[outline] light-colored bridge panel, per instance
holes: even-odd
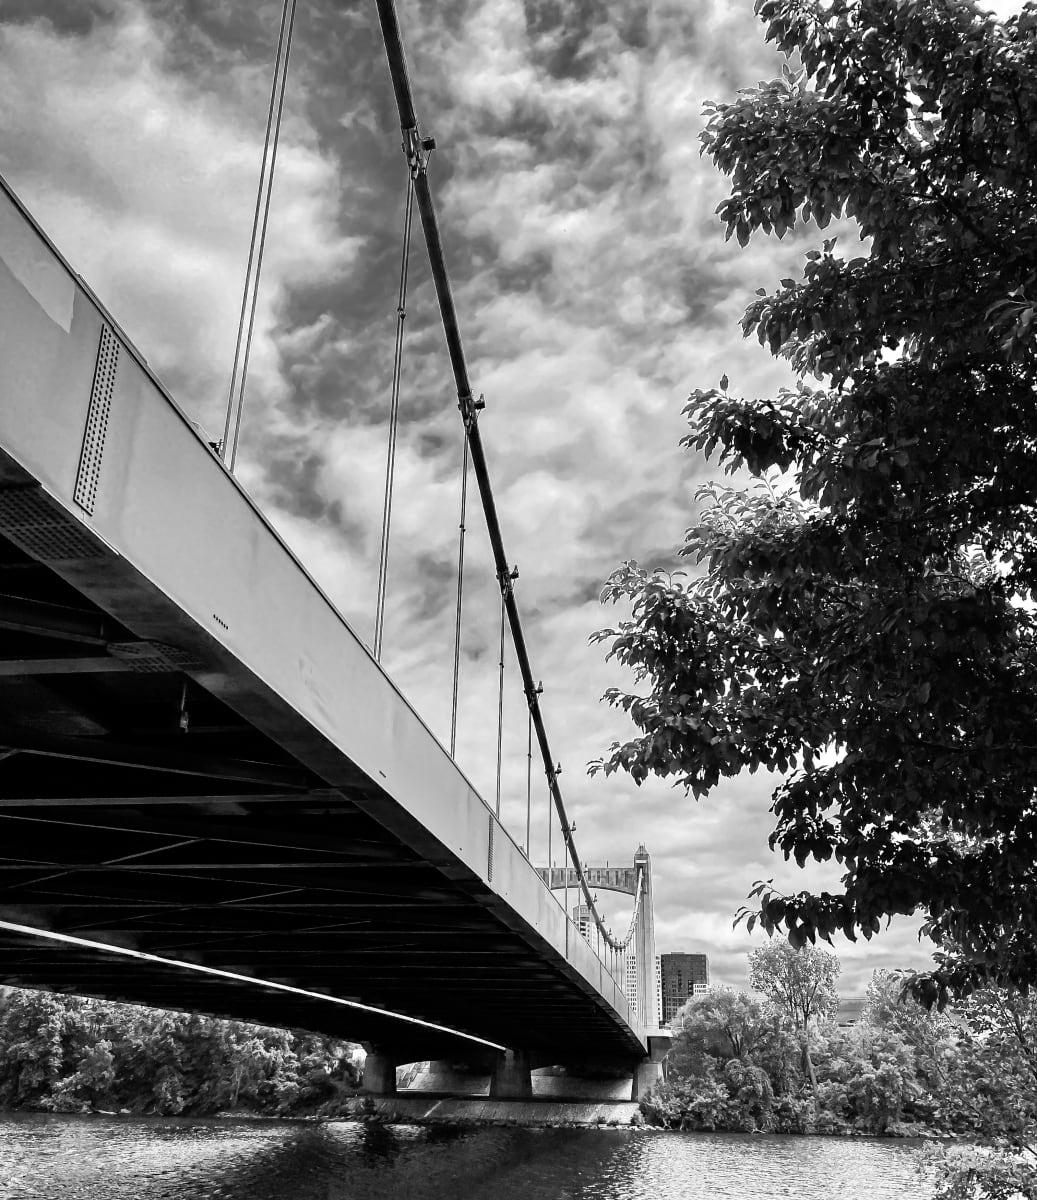
[[[594,867],[584,865],[583,874],[589,888],[612,891],[633,896],[637,891],[637,867]],[[538,868],[538,874],[548,887],[555,890],[566,888],[579,889],[579,879],[575,868],[571,867]]]

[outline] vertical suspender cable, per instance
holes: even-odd
[[[569,869],[569,850],[567,841],[563,838],[564,850],[563,871],[564,903],[567,922],[569,918],[568,891]]]
[[[459,688],[459,674],[462,627],[462,610],[467,491],[469,456],[469,431],[465,423],[464,432],[461,485],[457,578],[451,720],[450,753],[452,758],[456,757],[456,743]]]
[[[527,860],[531,857],[531,796],[532,774],[532,716],[531,711],[528,715],[527,732],[527,804],[525,848]]]
[[[552,837],[553,831],[554,809],[553,796],[549,785],[548,790],[548,819],[547,842],[548,886],[552,890],[554,886]]]
[[[499,669],[497,751],[496,772],[496,817],[500,819],[501,803],[502,745],[503,739],[503,715],[505,662],[504,661],[506,621],[505,598],[505,589],[509,586],[508,581],[502,579],[501,584],[500,632],[499,645]]]
[[[284,0],[269,104],[257,197],[228,399],[224,433],[221,448],[222,456],[230,471],[234,470],[262,267],[284,102],[285,90],[295,19],[297,0]],[[246,313],[248,317],[245,337]]]
[[[413,170],[408,175],[405,209],[404,232],[398,298],[396,329],[390,403],[389,427],[383,499],[383,511],[373,649],[374,657],[380,661],[381,655],[386,598],[391,519],[399,414],[408,277],[415,188]]]

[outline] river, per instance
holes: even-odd
[[[7,1114],[0,1116],[0,1197],[4,1200],[436,1200],[768,1200],[782,1196],[805,1200],[926,1200],[932,1194],[918,1170],[924,1156],[918,1143],[728,1134],[691,1134],[623,1128],[597,1129],[454,1128],[275,1121],[116,1118]]]

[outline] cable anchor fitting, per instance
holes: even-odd
[[[504,571],[498,573],[498,581],[501,589],[502,597],[513,590],[513,584],[519,577],[519,570],[516,565],[510,572]]]
[[[485,408],[485,400],[483,394],[479,395],[478,399],[474,399],[470,394],[458,397],[458,404],[466,430],[470,432],[476,422],[478,413]]]
[[[431,154],[436,148],[436,139],[431,136],[422,136],[416,125],[402,131],[404,135],[403,148],[411,176],[416,179],[418,175],[426,172]]]

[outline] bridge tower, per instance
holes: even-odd
[[[640,844],[630,867],[583,865],[583,875],[591,889],[617,892],[635,897],[640,896],[633,934],[628,952],[633,959],[635,1014],[642,1026],[654,1028],[659,1024],[659,1005],[651,866],[651,858],[645,846]],[[539,868],[539,873],[546,884],[553,890],[568,888],[579,894],[579,882],[576,869],[571,867]],[[628,982],[625,971],[622,983]]]
[[[654,914],[650,855],[642,842],[634,857],[634,871],[642,875],[642,898],[638,913],[633,940],[636,966],[637,992],[637,1015],[643,1026],[653,1027],[658,1024],[659,1005],[654,924]]]

